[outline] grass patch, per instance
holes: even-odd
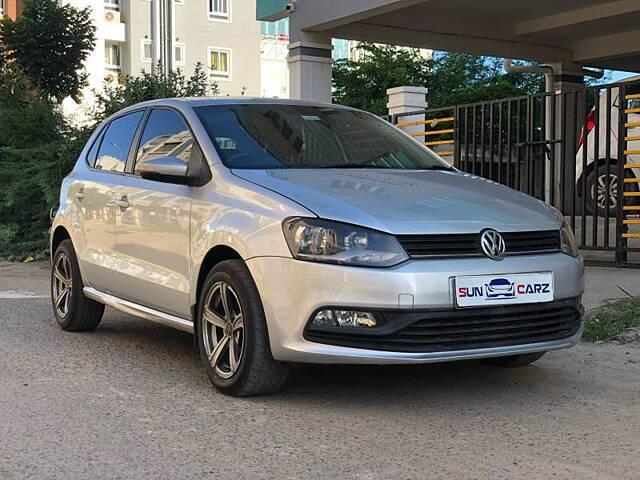
[[[624,332],[625,330],[636,327],[640,327],[640,298],[626,299],[596,308],[588,314],[584,324],[584,331],[583,338],[591,342],[608,340]]]

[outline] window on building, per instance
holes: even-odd
[[[104,6],[105,10],[110,11],[120,11],[120,0],[104,0]]]
[[[334,60],[347,59],[349,58],[350,51],[349,40],[343,39],[333,38],[332,43],[333,47],[332,56]]]
[[[282,40],[288,40],[289,36],[289,18],[273,22],[261,22],[261,35],[264,37],[281,39]]]
[[[182,43],[176,43],[175,46],[175,64],[179,66],[184,66],[185,64],[185,45]]]
[[[105,42],[105,69],[110,72],[118,73],[122,70],[120,45],[115,43]]]
[[[152,62],[152,41],[149,39],[143,39],[141,42],[141,58],[143,62]],[[185,44],[181,43],[175,43],[175,64],[178,66],[185,66]]]
[[[210,20],[226,21],[230,21],[230,8],[231,0],[208,0],[208,16]]]
[[[0,16],[3,16],[5,13],[5,0],[0,0]]]
[[[151,62],[152,60],[152,42],[151,40],[143,39],[141,43],[141,51],[142,61],[147,62]]]
[[[122,173],[124,171],[131,144],[139,123],[143,115],[143,111],[138,111],[118,118],[112,121],[107,128],[100,144],[99,150],[95,164],[96,169]]]
[[[211,78],[218,79],[227,80],[231,78],[231,50],[227,49],[221,49],[213,47],[209,47],[208,52],[208,65]]]

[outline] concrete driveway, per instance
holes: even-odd
[[[281,395],[237,400],[215,392],[201,368],[189,335],[109,310],[96,332],[74,334],[61,331],[54,322],[47,297],[47,264],[14,265],[0,263],[0,479],[84,479],[89,478],[224,479],[516,479],[633,479],[640,470],[640,346],[636,344],[583,344],[571,350],[550,353],[534,366],[516,370],[493,369],[474,362],[402,367],[307,367],[296,369]]]

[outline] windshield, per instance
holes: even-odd
[[[228,105],[197,107],[195,110],[227,167],[237,169],[365,168],[404,169],[416,170],[429,169],[449,169],[448,164],[434,153],[406,136],[388,123],[369,113],[339,108],[270,104]]]

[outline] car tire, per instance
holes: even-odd
[[[500,357],[494,357],[483,359],[483,363],[493,366],[513,368],[514,367],[520,367],[528,365],[535,362],[545,355],[546,351],[538,352],[523,354]]]
[[[600,216],[606,216],[607,212],[606,195],[607,176],[609,179],[609,217],[616,217],[617,213],[617,207],[618,195],[621,190],[621,186],[618,177],[618,167],[616,163],[611,162],[608,172],[606,165],[602,164],[596,169],[590,172],[586,179],[585,191],[586,193],[586,205],[588,213]],[[638,191],[638,186],[633,184],[627,184],[627,191]],[[625,171],[625,178],[635,178],[631,172]]]
[[[54,315],[59,326],[66,331],[92,331],[101,323],[105,306],[84,296],[83,291],[84,287],[75,251],[71,240],[67,240],[61,242],[56,249],[53,257],[51,275],[51,296]]]
[[[271,352],[268,333],[264,311],[257,288],[247,267],[243,261],[234,259],[221,262],[210,271],[204,282],[199,299],[196,331],[199,353],[207,373],[214,386],[225,394],[240,397],[274,393],[282,386],[288,377],[289,367],[273,359]]]

